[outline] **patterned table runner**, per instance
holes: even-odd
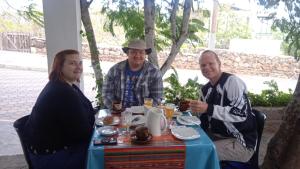
[[[158,137],[153,137],[149,144],[141,145],[137,145],[131,142],[129,137],[118,137],[118,146],[105,146],[104,151],[104,161],[106,169],[120,168],[125,169],[151,169],[156,168],[165,169],[183,169],[185,164],[185,158],[186,148],[184,142],[176,139],[168,132],[165,132],[162,136]]]

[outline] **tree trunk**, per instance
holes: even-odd
[[[188,28],[190,15],[192,6],[193,0],[185,0],[184,4],[183,17],[181,25],[180,33],[177,29],[176,18],[176,13],[178,9],[178,0],[175,0],[175,2],[173,5],[173,6],[170,19],[171,24],[172,40],[172,45],[170,53],[168,56],[168,57],[164,63],[161,68],[162,75],[164,75],[171,66],[182,45],[187,38],[188,36]],[[179,37],[178,35],[179,33]]]
[[[159,67],[157,54],[155,46],[155,29],[154,31],[155,24],[154,19],[155,21],[155,0],[144,0],[144,16],[145,34],[145,39],[147,46],[148,47],[152,49],[152,53],[148,56],[148,60],[152,63],[158,67]]]
[[[90,17],[89,11],[88,9],[90,5],[93,1],[86,2],[88,1],[86,0],[80,0],[81,10],[81,19],[83,23],[85,30],[88,42],[91,55],[91,61],[92,67],[94,71],[96,80],[97,92],[98,105],[101,107],[103,106],[102,95],[103,76],[102,71],[100,64],[99,57],[99,53],[96,42],[93,28]]]
[[[299,160],[299,143],[294,142],[295,139],[299,139],[299,133],[297,129],[297,124],[299,128],[300,121],[299,116],[300,118],[300,76],[299,74],[297,85],[293,97],[292,101],[287,106],[282,118],[282,122],[277,132],[274,136],[270,141],[268,145],[267,151],[262,168],[265,169],[281,169],[285,168],[286,164],[291,157],[296,158],[296,162],[298,159],[298,165],[300,164]],[[300,166],[287,166],[287,168],[294,169],[299,168]],[[296,148],[297,147],[298,151],[291,151]]]

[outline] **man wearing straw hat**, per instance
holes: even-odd
[[[104,105],[108,108],[112,110],[114,102],[118,102],[122,104],[122,108],[134,106],[143,105],[144,103],[144,98],[153,98],[153,106],[159,105],[162,99],[163,95],[163,85],[162,76],[158,68],[151,63],[145,60],[146,55],[150,54],[152,50],[146,47],[146,43],[142,40],[135,39],[129,42],[127,47],[123,47],[122,50],[126,53],[128,57],[127,59],[116,64],[109,70],[104,82],[102,92],[104,101]]]

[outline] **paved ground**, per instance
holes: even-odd
[[[28,169],[28,168],[23,155],[19,154],[18,155],[4,156],[0,156],[0,169]]]
[[[25,115],[30,113],[32,107],[38,95],[48,80],[47,77],[47,68],[46,57],[37,55],[3,51],[0,51],[0,126],[0,169],[8,168],[13,169],[26,168],[26,164],[22,155],[22,151],[18,137],[12,126],[13,121]],[[85,85],[84,90],[89,99],[94,100],[95,93],[92,89],[95,83],[92,74],[91,76],[92,70],[89,64],[90,60],[84,60],[84,69],[85,73],[84,80]],[[278,118],[267,123],[266,131],[264,134],[262,142],[261,161],[263,158],[266,147],[269,140],[275,131],[276,127],[280,125],[280,120]],[[105,73],[113,63],[104,63],[101,66]],[[181,74],[183,71],[179,71]]]

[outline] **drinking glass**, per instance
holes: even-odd
[[[174,114],[174,113],[176,106],[174,104],[168,103],[165,105],[165,114],[167,119],[170,120],[171,120]]]
[[[131,124],[132,118],[132,112],[126,111],[125,111],[121,113],[121,117],[122,127],[125,128],[125,131],[122,133],[126,135],[129,134],[129,128]]]
[[[153,105],[153,99],[151,98],[144,98],[144,106],[148,108],[151,108]]]
[[[168,126],[171,124],[173,115],[174,115],[175,108],[176,108],[175,104],[167,103],[164,108],[166,117],[168,121]]]

